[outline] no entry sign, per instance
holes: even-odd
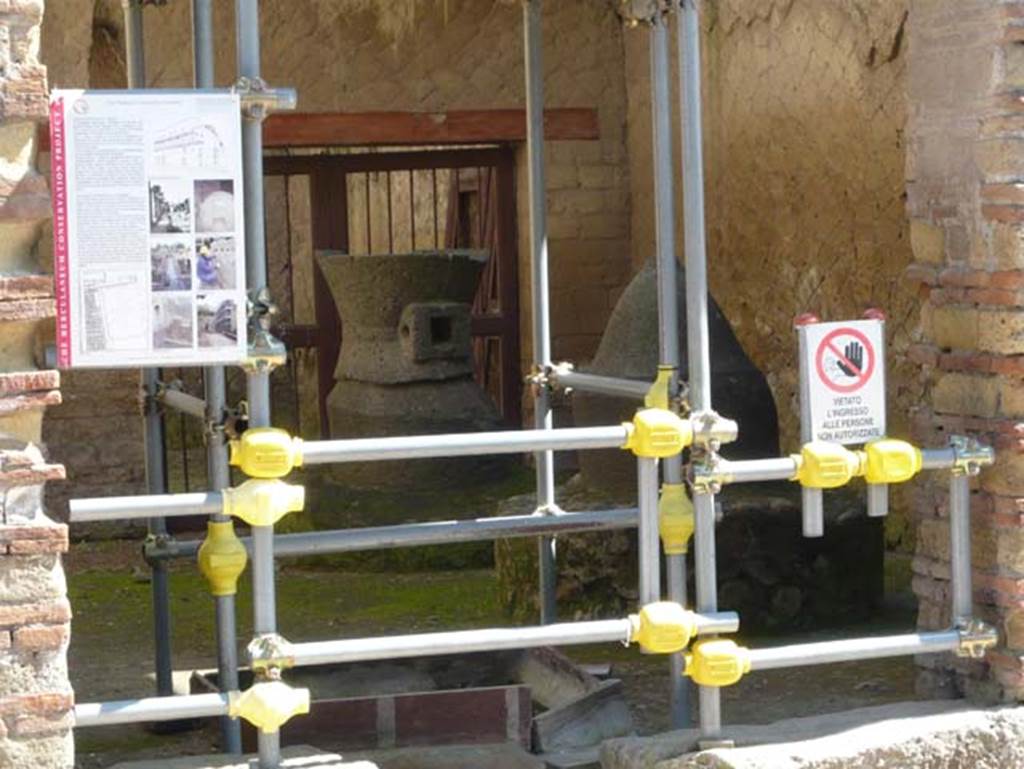
[[[861,444],[886,434],[884,337],[884,323],[878,319],[804,325],[798,328],[801,356],[801,394],[804,440],[821,440],[846,444]]]

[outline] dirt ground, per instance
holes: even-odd
[[[292,640],[315,640],[351,636],[509,625],[497,603],[493,572],[485,569],[397,574],[345,572],[334,563],[331,568],[310,569],[281,562],[277,582],[280,630]],[[69,588],[75,613],[70,658],[71,676],[78,702],[144,697],[153,693],[150,587],[138,544],[133,542],[76,543],[68,557]],[[913,698],[913,660],[901,659],[834,665],[794,671],[772,671],[746,677],[739,685],[723,690],[723,712],[726,723],[766,723],[786,717],[816,714]],[[97,769],[125,760],[216,752],[216,728],[173,734],[157,734],[140,725],[81,730],[76,733],[77,767]],[[639,733],[652,733],[668,729],[667,690],[668,661],[663,657],[644,657],[632,649],[578,646],[569,654],[583,663],[611,663],[612,675],[623,679]],[[212,602],[202,580],[188,564],[176,564],[171,575],[175,670],[215,667]],[[842,629],[816,634],[814,639],[903,630],[913,627],[913,605],[896,601],[882,612],[874,626]],[[250,636],[251,601],[247,582],[243,579],[238,597],[239,639]],[[795,639],[755,639],[758,645],[782,643]]]

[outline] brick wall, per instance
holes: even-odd
[[[36,361],[54,312],[52,280],[37,259],[40,230],[50,217],[46,180],[35,168],[37,122],[46,116],[46,71],[37,61],[39,27],[43,9],[43,0],[1,0],[0,5],[0,271],[0,767],[14,769],[70,769],[74,762],[71,732],[73,696],[68,679],[66,657],[71,615],[60,557],[67,548],[67,527],[47,519],[42,504],[44,482],[64,478],[63,466],[48,463],[38,446],[44,409],[60,402],[58,372],[37,369]]]
[[[1024,401],[1024,161],[1024,69],[1024,3],[989,0],[913,0],[908,28],[910,45],[908,149],[908,209],[915,262],[908,270],[909,282],[918,287],[922,301],[920,337],[908,354],[924,371],[929,395],[915,414],[916,437],[928,445],[942,444],[950,433],[975,433],[996,446],[998,462],[977,480],[972,492],[975,611],[1003,631],[1001,647],[988,655],[988,667],[975,663],[952,668],[945,658],[928,658],[919,676],[921,693],[965,693],[984,699],[1021,699],[1024,693],[1020,654],[1024,653]],[[944,478],[919,490],[915,502],[918,532],[913,584],[920,600],[919,625],[934,629],[949,624],[948,503]]]

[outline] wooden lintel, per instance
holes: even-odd
[[[264,124],[264,146],[269,148],[349,146],[476,144],[526,141],[526,115],[523,109],[499,109],[495,110],[467,110],[439,112],[288,113],[271,115]],[[545,110],[545,137],[551,141],[573,140],[594,141],[600,138],[597,111],[591,108],[557,108]],[[49,132],[47,123],[41,123],[38,134],[39,151],[49,152]]]
[[[467,144],[526,141],[526,112],[521,109],[497,109],[436,112],[291,113],[272,115],[264,124],[264,145],[271,148],[345,146]],[[545,110],[545,137],[550,140],[599,140],[597,110],[588,108],[558,108]]]

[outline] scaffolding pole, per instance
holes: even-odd
[[[252,298],[267,287],[263,172],[262,113],[245,115],[242,131],[244,186],[246,262],[247,287]],[[252,526],[253,631],[257,636],[276,633],[276,604],[274,570],[274,526]],[[259,0],[236,0],[237,52],[238,76],[254,83],[261,83]],[[265,427],[270,425],[270,367],[250,366],[246,370],[250,427]],[[277,769],[280,764],[280,731],[266,732],[260,730],[258,734],[259,765],[261,769]]]
[[[161,494],[167,491],[164,423],[157,399],[160,377],[158,368],[142,369],[141,379],[144,396],[144,432],[146,485],[149,494]],[[153,563],[151,567],[151,588],[154,632],[156,691],[159,696],[173,695],[169,581],[166,563]],[[128,89],[146,89],[145,69],[143,4],[141,0],[122,0],[125,28],[126,70]],[[149,539],[167,537],[166,518],[159,516],[146,521]]]
[[[534,375],[541,375],[547,371],[551,363],[545,169],[544,164],[544,134],[543,115],[544,103],[542,45],[542,0],[523,0],[524,49],[526,89],[528,176],[531,277],[532,336]],[[557,564],[555,537],[540,537],[538,550],[540,620],[542,624],[553,623],[557,618],[556,603]],[[554,455],[549,449],[535,452],[537,511],[542,514],[557,514],[554,479]],[[534,426],[539,430],[550,430],[553,426],[549,387],[544,381],[533,384],[534,404]]]
[[[685,260],[687,321],[687,354],[690,404],[696,414],[712,411],[710,368],[707,265],[705,221],[701,88],[700,32],[697,0],[681,0],[680,11],[676,14],[680,72],[679,81],[682,108]],[[717,611],[717,588],[715,540],[715,496],[707,490],[694,490],[695,529],[694,542],[696,552],[695,573],[697,610],[703,612]],[[703,685],[699,690],[699,714],[701,737],[706,740],[719,739],[721,731],[721,710],[720,689]]]
[[[625,529],[637,527],[638,513],[636,507],[596,511],[566,512],[556,516],[531,515],[414,523],[388,526],[275,535],[275,557],[297,557],[458,543],[488,541],[498,539]],[[169,540],[146,554],[152,559],[196,558],[201,540]],[[239,540],[252,553],[251,538],[244,537]]]
[[[226,409],[226,372],[223,366],[204,367],[203,374],[204,399],[202,415],[206,423],[206,443],[208,486],[211,491],[221,491],[231,486],[227,447],[223,426]],[[218,685],[223,693],[239,689],[237,647],[236,604],[234,595],[214,596],[218,670]],[[212,89],[215,84],[215,61],[213,15],[213,0],[192,0],[193,61],[193,81],[196,89]],[[224,715],[221,720],[222,750],[229,755],[242,753],[240,722]],[[210,519],[215,522],[223,522],[231,520],[222,513],[214,513]]]
[[[670,94],[670,63],[667,18],[659,13],[653,20],[650,45],[651,65],[653,146],[655,191],[656,279],[657,285],[659,366],[671,372],[668,384],[670,397],[674,397],[679,390],[680,354],[678,319],[674,167],[671,128],[672,100]],[[688,684],[683,675],[683,661],[681,655],[671,655],[669,661],[670,699],[670,715],[673,728],[682,728],[689,723]],[[669,600],[685,605],[687,598],[686,575],[686,556],[682,554],[666,555],[667,591]],[[675,485],[683,483],[682,459],[681,455],[665,459],[663,465],[663,483]],[[660,549],[655,536],[653,558],[658,559]]]

